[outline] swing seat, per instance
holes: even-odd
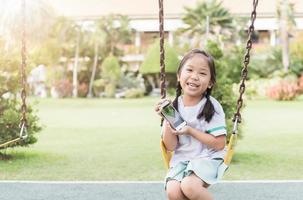
[[[4,148],[10,145],[26,139],[28,137],[28,133],[26,127],[25,128],[25,123],[22,123],[19,135],[20,136],[16,138],[1,144],[0,143],[0,148]]]
[[[236,134],[232,134],[230,137],[229,144],[228,142],[227,148],[227,152],[224,158],[224,162],[228,167],[232,159],[234,152],[234,148],[236,140],[237,135]],[[165,166],[168,171],[169,168],[169,163],[173,155],[173,152],[167,150],[163,141],[161,137],[160,144],[160,145],[163,161]]]
[[[173,152],[167,150],[165,145],[161,137],[160,144],[160,145],[162,156],[164,163],[165,166],[168,171],[169,168],[169,163],[173,155]]]

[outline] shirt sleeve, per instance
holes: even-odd
[[[214,136],[226,135],[227,134],[226,127],[225,114],[221,105],[219,103],[216,105],[214,105],[215,109],[215,113],[212,118],[210,122],[206,124],[206,133],[212,134]]]

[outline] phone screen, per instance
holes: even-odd
[[[170,104],[166,105],[168,106],[163,107],[162,111],[161,112],[164,117],[171,125],[174,129],[179,130],[183,128],[186,124],[186,122],[184,120],[175,108]]]

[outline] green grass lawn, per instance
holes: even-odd
[[[165,175],[165,171],[159,149],[160,127],[160,120],[153,110],[157,97],[131,100],[88,99],[43,99],[36,107],[42,123],[45,127],[38,137],[38,142],[29,148],[20,148],[10,149],[5,152],[14,155],[13,159],[6,161],[0,161],[0,179],[5,180],[131,180],[162,180]],[[301,145],[303,138],[302,116],[303,100],[294,102],[254,101],[249,101],[243,113],[244,123],[244,138],[238,142],[235,155],[231,166],[223,179],[228,180],[265,179],[303,179],[303,149]]]

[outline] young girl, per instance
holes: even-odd
[[[178,83],[176,91],[176,97],[173,104],[187,123],[185,127],[179,131],[172,129],[168,122],[164,121],[162,132],[163,141],[168,151],[175,151],[170,163],[170,168],[166,177],[166,190],[169,200],[208,200],[213,198],[207,189],[208,186],[217,182],[222,176],[227,167],[223,162],[225,151],[226,128],[225,121],[225,115],[221,105],[217,100],[210,96],[213,87],[216,81],[216,74],[214,61],[212,57],[204,51],[194,49],[185,55],[181,61],[177,73],[177,77]],[[160,113],[161,100],[155,107],[156,112]]]

